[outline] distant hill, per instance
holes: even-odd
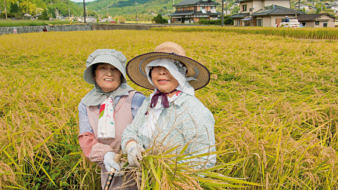
[[[138,20],[150,20],[158,14],[165,16],[173,12],[174,12],[173,4],[176,4],[184,0],[99,0],[87,3],[87,9],[93,11],[100,16],[123,16],[130,20],[135,20],[137,15]],[[331,11],[327,8],[325,8],[327,3],[332,3],[333,0],[302,0],[301,3],[311,5],[315,8],[310,11],[305,11],[310,13],[317,12],[315,13]],[[238,0],[224,0],[224,10],[227,10],[227,14],[234,14],[239,11],[239,7]],[[296,3],[300,1],[296,0],[291,0],[291,8],[297,8]],[[221,0],[214,0],[220,4],[217,8],[217,12],[221,12]]]
[[[167,15],[169,13],[173,11],[172,5],[174,1],[162,0],[98,0],[96,1],[87,3],[88,9],[94,11],[99,15],[104,16],[108,15],[113,16],[124,16],[131,19],[134,17],[136,20],[136,13],[139,19],[146,20],[155,16],[159,13],[163,15]]]
[[[82,6],[73,2],[69,0],[15,0],[17,1],[11,0],[7,0],[0,4],[0,17],[3,18],[7,17],[10,18],[15,18],[19,19],[24,17],[28,15],[30,16],[37,17],[44,16],[44,19],[48,19],[48,17],[53,17],[53,18],[57,17],[76,16],[82,15]]]

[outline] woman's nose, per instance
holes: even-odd
[[[106,70],[106,75],[108,76],[112,76],[113,71],[111,69],[107,69],[109,70]]]
[[[166,73],[166,69],[162,68],[160,68],[159,72],[161,75],[165,75]]]

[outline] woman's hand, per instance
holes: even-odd
[[[113,152],[107,152],[104,156],[104,165],[107,171],[110,172],[119,172],[121,168],[119,162],[118,164],[119,160],[118,162],[119,159],[117,154]]]
[[[128,155],[128,160],[129,166],[135,166],[139,167],[140,165],[139,161],[142,160],[142,152],[144,152],[145,151],[143,147],[142,147],[135,141],[130,141],[126,146],[126,151]]]

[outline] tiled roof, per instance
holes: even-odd
[[[170,16],[184,16],[193,15],[197,16],[195,15],[204,16],[209,16],[214,15],[212,16],[219,15],[221,14],[217,12],[218,13],[214,13],[206,12],[208,13],[203,13],[200,11],[193,11],[189,12],[176,12],[169,15]]]
[[[187,12],[177,13],[173,13],[168,16],[184,16],[193,15],[194,12],[193,11],[191,12]]]
[[[238,18],[243,18],[250,15],[248,14],[250,13],[241,13],[233,15],[230,17],[235,19]]]
[[[300,15],[296,18],[301,22],[302,20],[303,22],[306,21],[314,21],[318,18],[319,18],[323,15],[330,16],[328,17],[334,18],[333,16],[326,14],[302,14],[304,15]]]
[[[205,4],[213,5],[217,5],[220,4],[211,0],[183,0],[183,1],[179,3],[174,5],[175,6],[181,6],[190,5]]]
[[[276,5],[271,5],[269,6],[268,6],[263,9],[257,11],[252,14],[254,16],[259,16],[276,15],[290,15],[301,14],[303,13],[295,10],[280,6]]]

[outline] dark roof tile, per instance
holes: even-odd
[[[276,15],[288,15],[303,14],[302,12],[295,10],[284,7],[277,5],[269,5],[271,6],[264,7],[264,9],[259,10],[253,13],[253,16],[259,16]]]
[[[332,16],[328,14],[323,13],[321,14],[306,14],[300,15],[296,18],[301,22],[302,20],[303,22],[306,21],[314,21],[318,18],[319,18],[323,15],[329,16],[330,17],[334,19],[335,17]]]
[[[217,5],[220,4],[211,0],[183,0],[183,1],[179,3],[174,5],[175,6],[181,6],[190,5],[205,4]]]

